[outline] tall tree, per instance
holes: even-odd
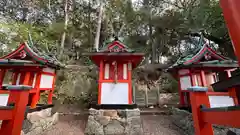
[[[65,0],[64,13],[64,17],[65,15],[64,20],[64,29],[61,40],[60,57],[62,54],[63,56],[65,41],[66,37],[66,33],[68,25],[69,18],[68,15],[69,14],[68,11],[69,4],[69,0]]]
[[[99,43],[101,28],[103,13],[103,2],[101,1],[99,1],[99,10],[98,19],[96,33],[94,46],[97,52],[99,49]]]

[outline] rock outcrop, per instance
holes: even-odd
[[[41,111],[30,113],[27,114],[27,118],[24,121],[22,129],[22,135],[39,135],[41,134],[59,121],[58,120],[59,115],[60,114],[56,113],[52,115],[51,110],[51,108],[47,109],[45,109]]]

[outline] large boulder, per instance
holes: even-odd
[[[59,113],[51,114],[51,108],[49,108],[41,111],[30,113],[27,114],[27,119],[24,120],[22,130],[22,135],[39,135],[41,134],[48,129],[57,123],[59,118]]]

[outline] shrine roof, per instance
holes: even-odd
[[[89,56],[93,55],[98,56],[105,56],[103,55],[108,56],[142,56],[145,54],[143,53],[139,53],[125,52],[96,52],[92,53],[83,53],[83,55]]]
[[[100,48],[98,52],[95,52],[83,53],[83,55],[92,56],[143,56],[146,54],[142,53],[138,53],[128,47],[121,41],[117,38],[114,39],[116,40],[111,40],[111,39],[106,41],[105,43],[104,41],[104,45]]]
[[[195,64],[189,65],[179,65],[172,67],[168,68],[168,70],[176,69],[189,68],[215,68],[213,67],[220,68],[227,68],[225,69],[232,68],[238,68],[239,66],[237,62],[238,61],[228,60],[220,60],[222,61],[217,60],[213,60],[213,61],[200,62]]]
[[[98,52],[94,52],[84,53],[81,55],[90,56],[91,61],[99,67],[102,60],[107,61],[117,60],[118,61],[131,61],[133,64],[133,68],[137,67],[141,62],[145,54],[143,53],[138,53],[133,50],[129,48],[124,44],[117,38],[113,39],[115,40],[109,40],[105,42],[103,46]]]
[[[34,61],[35,64],[45,65],[51,67],[55,68],[59,68],[63,67],[63,64],[62,64],[54,57],[46,54],[42,52],[30,43],[31,44],[25,43],[23,43],[19,45],[17,49],[16,49],[12,52],[0,58],[1,59],[10,59],[23,60],[27,60]]]
[[[200,42],[198,49],[196,49],[194,53],[191,53],[186,56],[182,57],[179,58],[173,65],[168,68],[171,69],[182,67],[199,67],[199,66],[203,67],[207,67],[211,65],[213,68],[214,66],[221,67],[238,67],[237,62],[238,61],[231,60],[231,59],[219,54],[214,50],[210,47],[208,43],[203,43],[205,42],[201,41]],[[205,39],[201,39],[199,40],[203,40]]]
[[[128,53],[132,52],[131,53],[135,52],[135,51],[129,48],[117,38],[116,37],[114,41],[109,40],[104,43],[103,47],[99,49],[99,52],[111,52],[115,49],[118,50],[116,49],[121,49],[118,51],[123,52],[130,52]]]

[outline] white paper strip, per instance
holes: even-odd
[[[110,64],[105,64],[104,79],[109,79],[109,67],[110,69],[109,65]]]
[[[127,79],[127,64],[123,64],[123,79]]]

